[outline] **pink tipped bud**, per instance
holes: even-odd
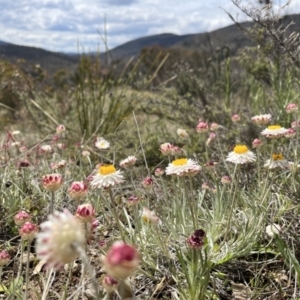
[[[78,218],[85,223],[91,222],[95,217],[95,211],[94,207],[90,204],[81,204],[83,205],[79,205],[76,212],[76,217]]]
[[[23,226],[25,223],[30,221],[31,220],[31,216],[26,212],[25,211],[21,211],[17,213],[14,217],[14,221],[17,226]]]
[[[293,113],[298,111],[298,105],[294,103],[289,103],[286,107],[286,112],[289,113]]]
[[[88,187],[84,182],[78,181],[76,181],[72,183],[68,190],[68,194],[71,195],[69,196],[75,200],[80,200],[86,197],[86,196],[88,192]]]
[[[9,254],[6,250],[2,250],[1,252],[0,250],[0,266],[4,266],[8,264],[11,258]]]
[[[137,205],[140,201],[140,200],[137,196],[131,195],[132,196],[128,197],[126,202],[128,206],[133,206]]]
[[[63,183],[63,179],[61,174],[55,173],[54,174],[44,175],[42,178],[42,184],[44,188],[48,191],[56,191],[61,187]]]
[[[25,240],[33,240],[38,232],[38,226],[35,224],[28,222],[26,222],[21,228],[20,230],[19,228],[19,233],[22,239]]]
[[[163,155],[167,156],[172,155],[178,155],[182,153],[182,149],[180,147],[172,145],[173,144],[167,143],[163,143],[165,144],[161,144],[160,149],[159,149]]]
[[[110,275],[118,279],[125,279],[131,275],[138,267],[140,263],[140,255],[136,248],[132,246],[120,241],[121,242],[116,242],[112,245],[107,254],[103,259],[103,264],[106,272]]]
[[[230,182],[232,182],[230,177],[228,176],[222,176],[221,181],[222,184],[227,185],[232,183]]]
[[[66,131],[66,129],[64,125],[58,125],[56,128],[56,132],[57,134],[61,134]]]
[[[205,241],[204,240],[206,236],[206,234],[204,230],[200,229],[197,229],[186,241],[188,246],[193,249],[199,249],[203,246]]]
[[[257,148],[261,147],[262,143],[263,142],[259,139],[254,139],[252,143],[252,148]]]
[[[119,281],[113,277],[109,275],[105,275],[102,280],[102,282],[101,282],[104,289],[105,289],[107,293],[110,293],[116,290],[119,284]]]
[[[156,168],[155,171],[155,176],[159,177],[160,176],[164,175],[165,171],[164,173],[164,169],[160,168]]]
[[[236,122],[240,121],[240,116],[237,114],[235,114],[231,117],[232,121],[232,122],[236,123]]]
[[[209,127],[207,123],[202,121],[201,119],[200,119],[198,124],[196,128],[197,133],[204,133],[208,131],[209,129]]]
[[[296,130],[292,128],[289,128],[287,132],[285,133],[285,137],[288,138],[294,138],[296,135]]]
[[[146,177],[142,182],[143,187],[145,188],[149,188],[153,187],[154,183],[153,179],[150,177]]]
[[[291,123],[291,127],[295,129],[295,128],[299,128],[300,126],[300,121],[294,121]]]

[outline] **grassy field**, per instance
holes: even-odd
[[[242,29],[255,41],[256,46],[243,49],[234,56],[230,56],[227,47],[194,56],[188,53],[156,48],[144,51],[138,59],[124,64],[114,72],[104,74],[100,61],[83,56],[75,72],[69,78],[64,71],[51,78],[45,78],[43,70],[27,71],[18,66],[0,60],[1,137],[0,158],[1,169],[0,210],[0,299],[204,299],[300,299],[299,181],[300,177],[299,132],[299,40],[295,35],[286,35],[276,15],[272,16],[268,10],[253,10],[240,8],[258,24],[253,30]]]

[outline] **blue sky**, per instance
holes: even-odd
[[[230,0],[106,0],[0,0],[1,11],[0,18],[0,40],[17,44],[39,47],[54,51],[71,52],[78,52],[78,44],[80,53],[83,47],[85,52],[90,51],[105,50],[101,38],[104,34],[104,24],[106,24],[108,46],[111,48],[136,38],[149,35],[163,33],[172,33],[179,34],[196,33],[214,30],[231,24],[232,22],[223,9],[227,10],[241,21],[246,19]],[[287,13],[300,13],[300,0],[293,0],[288,9]],[[252,0],[240,0],[246,5]],[[282,0],[273,0],[277,3],[286,3]]]

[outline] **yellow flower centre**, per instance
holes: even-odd
[[[148,217],[146,216],[142,216],[143,221],[147,223],[150,223],[150,221]]]
[[[98,169],[99,174],[103,175],[107,175],[113,173],[117,172],[116,171],[115,167],[112,165],[102,165],[104,166],[100,166],[99,171]]]
[[[237,154],[244,154],[248,152],[249,151],[246,145],[236,145],[234,148],[233,152]]]
[[[267,129],[272,130],[277,130],[281,128],[281,126],[279,125],[272,125],[267,127],[269,128]]]
[[[185,158],[179,158],[181,159],[177,159],[173,161],[172,160],[172,164],[175,166],[181,166],[187,164],[187,159]]]
[[[273,154],[272,156],[272,160],[276,161],[281,160],[285,159],[284,158],[282,154]]]

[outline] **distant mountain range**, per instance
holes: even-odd
[[[210,50],[226,45],[230,47],[232,54],[236,53],[237,50],[252,44],[250,40],[234,24],[208,33],[177,35],[169,33],[155,35],[139,38],[128,42],[114,48],[106,53],[101,54],[102,58],[109,61],[124,59],[128,58],[132,56],[137,56],[143,48],[156,45],[166,48],[177,47],[195,50],[205,49]],[[10,61],[15,61],[18,59],[23,59],[32,64],[39,64],[52,72],[60,68],[72,69],[78,62],[79,55],[63,54],[49,51],[38,48],[16,45],[6,42],[0,41],[0,59],[4,59]],[[283,23],[287,24],[293,21],[294,25],[289,28],[289,32],[294,31],[300,32],[300,14],[295,15],[291,15],[283,17]],[[253,22],[247,22],[242,25],[249,28],[253,26]]]

